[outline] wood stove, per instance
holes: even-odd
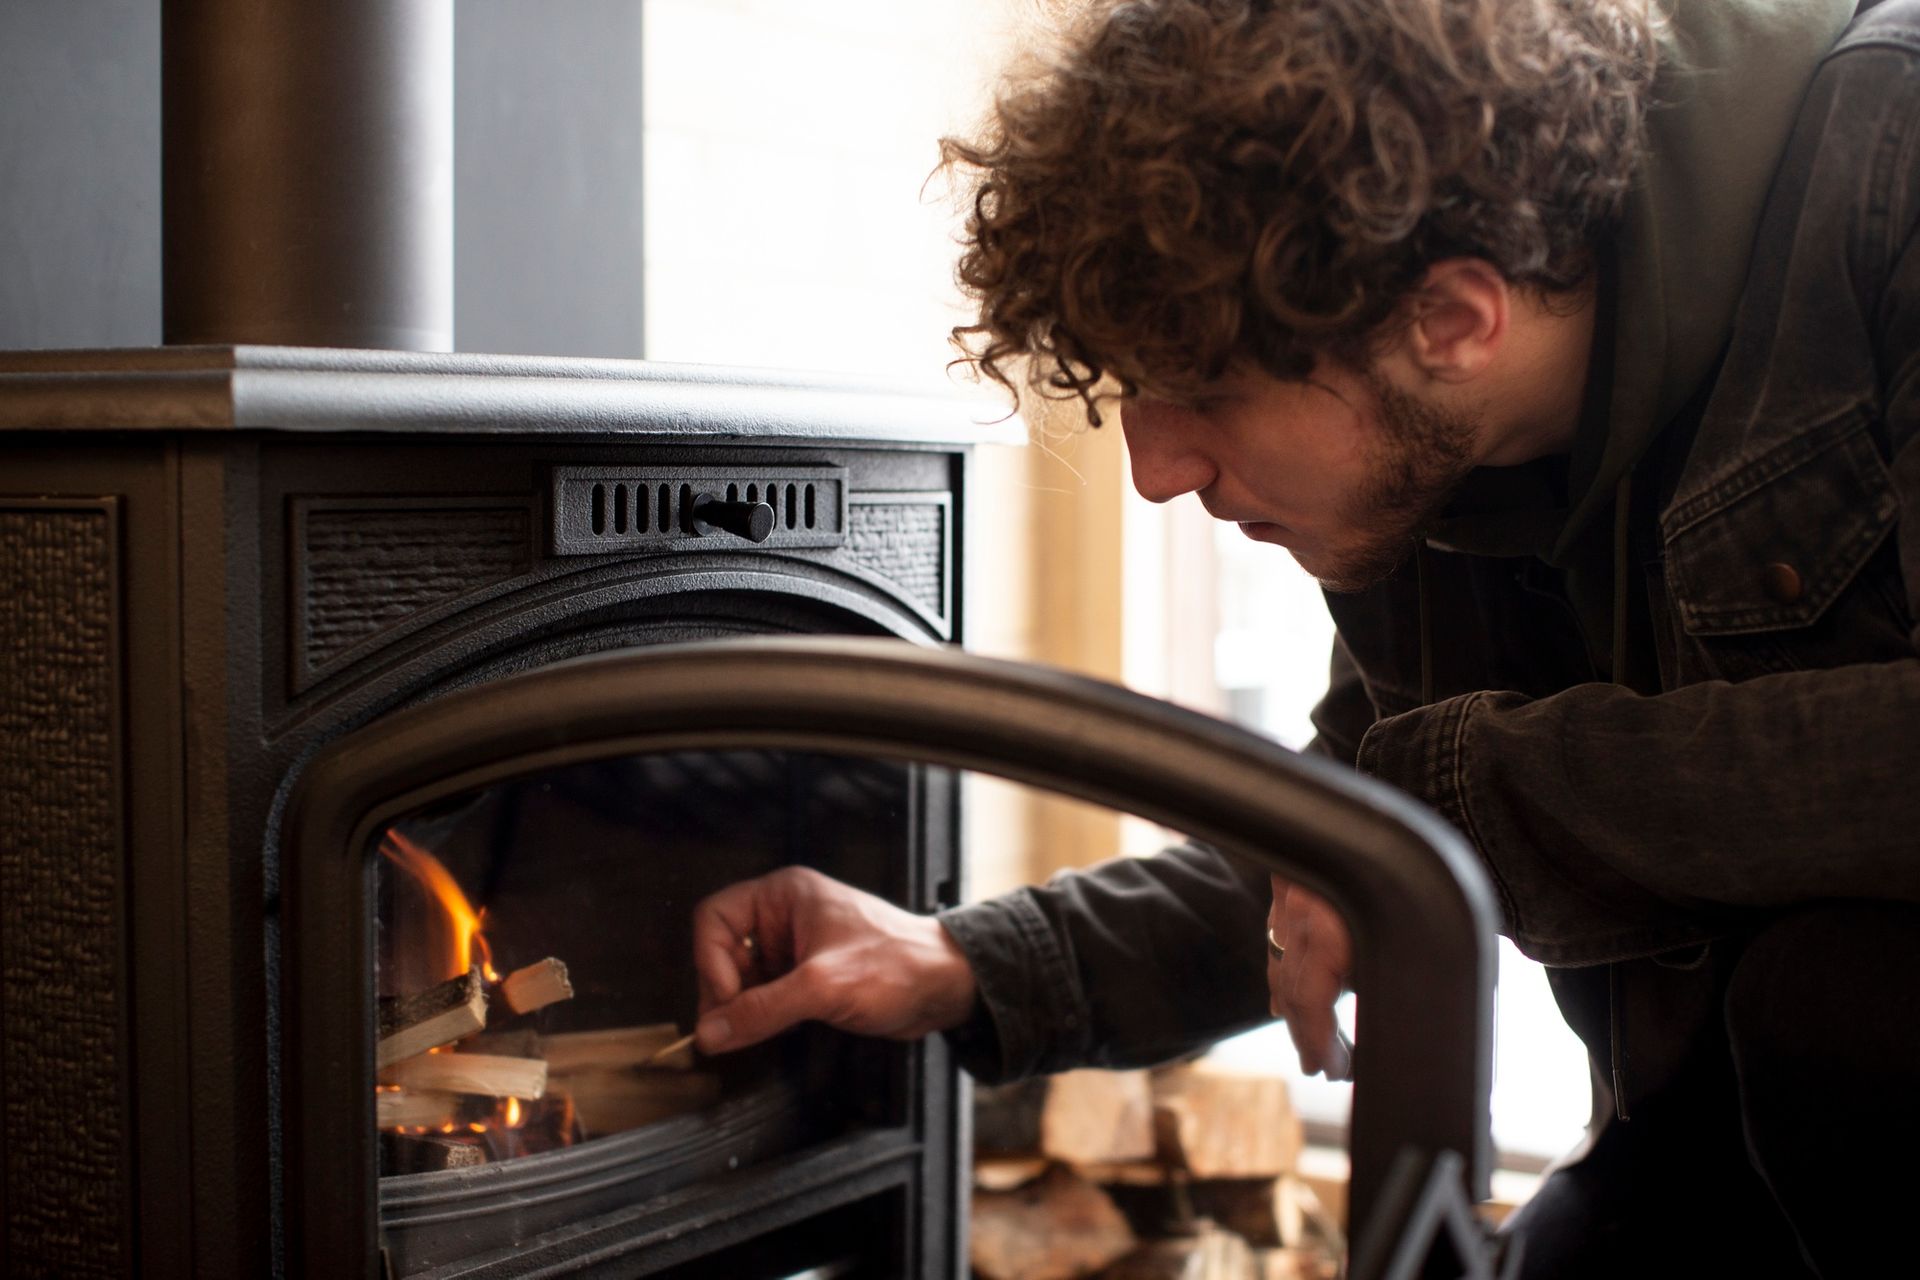
[[[1169,706],[1050,673],[925,654],[962,633],[968,441],[981,433],[952,402],[791,378],[599,362],[223,348],[0,357],[0,805],[0,962],[8,1262],[29,1274],[272,1275],[956,1275],[962,1259],[963,1090],[943,1044],[857,1043],[816,1030],[730,1063],[685,1113],[587,1119],[608,1091],[567,1079],[581,1140],[539,1147],[488,1110],[532,1091],[383,1078],[381,998],[419,996],[406,961],[394,852],[423,848],[483,907],[509,968],[574,954],[585,998],[485,1032],[562,1037],[687,1024],[689,983],[669,973],[693,898],[732,877],[792,862],[822,867],[922,912],[960,897],[955,768],[981,769],[1143,815],[1319,886],[1350,919],[1361,995],[1351,1147],[1357,1275],[1413,1275],[1435,1234],[1455,1261],[1481,1248],[1462,1190],[1485,1188],[1493,947],[1491,892],[1467,851],[1430,815],[1358,777]],[[383,1149],[378,1098],[391,1088],[495,1097],[383,1126],[404,1139],[474,1133],[493,1160],[419,1170]],[[823,650],[794,637],[853,636]]]
[[[372,1152],[369,1092],[350,1115],[291,1110],[282,1086],[296,1062],[359,1061],[375,1035],[369,1016],[331,1027],[329,1045],[289,1044],[282,992],[357,983],[391,863],[360,847],[288,855],[281,814],[308,761],[330,742],[448,693],[599,651],[738,636],[841,633],[941,644],[962,634],[968,442],[987,436],[959,402],[812,379],[627,363],[241,348],[0,356],[0,674],[8,731],[0,737],[5,1044],[8,1093],[6,1214],[11,1255],[72,1274],[346,1274],[314,1263],[315,1239],[286,1235],[283,1177],[312,1180],[311,1136]],[[522,1023],[552,1034],[692,1020],[686,917],[695,898],[737,876],[805,859],[921,911],[959,900],[953,779],[817,754],[701,752],[578,765],[411,813],[394,832],[431,845],[484,907],[503,963],[560,956],[582,988],[579,999]],[[460,1171],[382,1178],[378,1229],[394,1275],[439,1273],[473,1255],[524,1248],[529,1238],[662,1196],[684,1199],[632,1232],[626,1274],[736,1248],[733,1275],[775,1274],[860,1216],[866,1274],[948,1274],[960,1222],[955,1074],[938,1042],[907,1049],[818,1035],[730,1065],[720,1110],[639,1128],[599,1122],[585,1145]],[[783,1185],[722,1210],[703,1177],[784,1155]],[[289,930],[294,875],[345,905]]]

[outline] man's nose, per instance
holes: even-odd
[[[1127,446],[1133,484],[1143,498],[1159,504],[1181,495],[1205,489],[1217,476],[1215,465],[1201,447],[1204,438],[1197,413],[1163,401],[1135,397],[1120,405],[1121,423]]]

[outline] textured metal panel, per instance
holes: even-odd
[[[846,537],[847,470],[839,466],[756,466],[743,464],[730,466],[554,467],[550,480],[551,546],[555,555],[601,554],[641,548],[656,550],[739,549],[741,540],[731,537],[700,537],[691,533],[691,502],[700,495],[769,503],[776,513],[771,535],[760,546],[768,550],[840,546]]]
[[[0,905],[0,1115],[4,1115],[4,1243],[0,1250],[10,1274],[88,1277],[123,1275],[126,1189],[122,1151],[129,1135],[122,1088],[125,1052],[120,987],[122,801],[118,755],[118,619],[115,512],[110,501],[81,508],[0,500]]]
[[[531,566],[531,522],[527,504],[485,499],[418,498],[302,499],[295,502],[296,581],[293,667],[297,679],[314,676],[355,646],[429,608],[527,573]]]
[[[850,508],[847,550],[860,567],[898,587],[905,595],[933,615],[944,618],[948,613],[949,518],[950,502],[947,494],[873,494],[858,496]]]

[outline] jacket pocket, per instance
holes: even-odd
[[[1773,448],[1674,503],[1662,519],[1667,579],[1676,618],[1686,634],[1697,639],[1751,636],[1813,626],[1842,597],[1897,521],[1898,503],[1892,479],[1871,433],[1871,418],[1865,406],[1858,406]]]

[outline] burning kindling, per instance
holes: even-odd
[[[480,1031],[486,1024],[488,1003],[478,966],[412,996],[380,1000],[376,1065],[382,1069]]]
[[[483,930],[487,912],[475,909],[445,865],[419,844],[390,830],[380,852],[407,876],[429,906],[395,975],[414,977],[414,988],[378,1001],[376,1123],[382,1131],[382,1169],[387,1174],[431,1172],[533,1153],[636,1127],[705,1107],[719,1098],[719,1077],[694,1070],[692,1038],[670,1023],[542,1034],[532,1016],[575,995],[566,963],[548,956],[500,976]]]
[[[574,993],[565,964],[553,957],[549,957],[514,971],[500,982],[500,991],[507,1004],[515,1013],[528,1014],[555,1002],[572,998]]]

